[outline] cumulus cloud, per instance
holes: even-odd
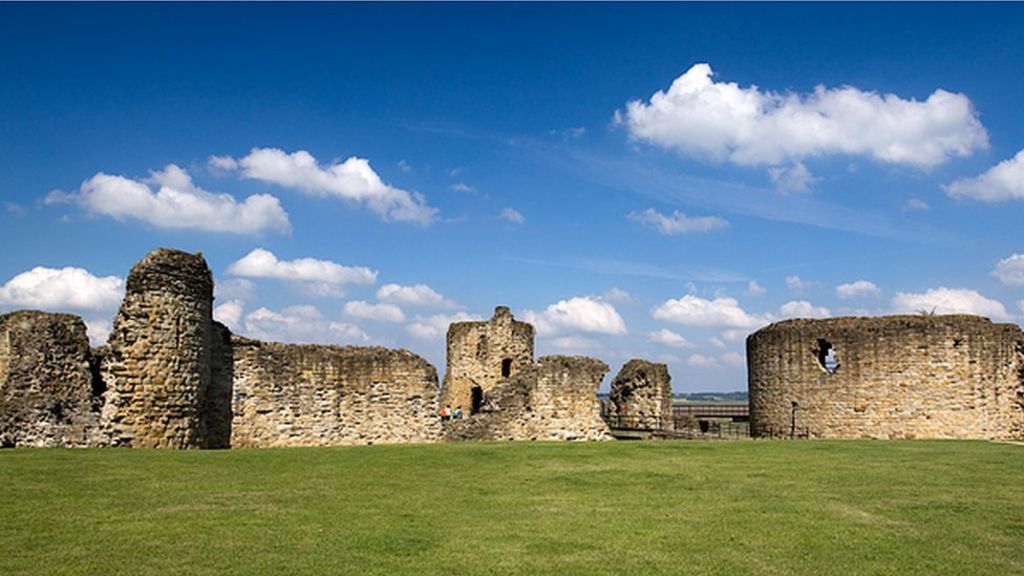
[[[759,283],[755,280],[751,280],[748,284],[746,291],[746,294],[753,297],[758,297],[763,295],[766,293],[766,289],[759,285]]]
[[[596,349],[601,347],[600,343],[595,340],[589,338],[578,336],[561,336],[553,339],[547,342],[550,346],[558,350],[571,352],[576,351],[584,351]]]
[[[316,307],[307,305],[285,307],[278,312],[262,307],[245,316],[243,326],[245,335],[262,340],[301,343],[318,343],[323,344],[368,342],[370,337],[356,325],[349,323],[328,321]]]
[[[405,317],[403,311],[396,305],[383,303],[373,304],[359,300],[346,302],[343,309],[346,315],[357,318],[396,323],[405,321]]]
[[[381,286],[376,293],[377,299],[381,301],[396,304],[423,307],[446,308],[452,308],[456,306],[454,302],[446,298],[427,285],[421,284],[406,286],[391,283]]]
[[[529,309],[522,314],[524,320],[533,324],[540,335],[549,336],[562,332],[570,332],[574,331],[615,335],[627,333],[625,322],[611,303],[587,296],[588,297],[575,297],[549,305],[545,310],[538,312]]]
[[[796,300],[787,302],[780,306],[780,313],[782,317],[789,318],[825,318],[831,315],[830,310],[824,307],[816,306],[805,300]]]
[[[171,164],[161,171],[154,171],[148,180],[135,180],[121,176],[98,173],[83,183],[77,193],[54,192],[47,196],[46,203],[70,202],[80,205],[90,212],[109,216],[120,221],[136,219],[160,228],[177,229],[196,229],[217,232],[252,234],[268,231],[288,232],[291,228],[287,214],[276,197],[265,194],[252,195],[240,203],[229,194],[213,194],[195,186],[189,174],[178,166]]]
[[[474,187],[462,182],[458,182],[450,186],[450,189],[457,192],[466,193],[473,193],[476,191]]]
[[[86,325],[86,332],[92,346],[100,346],[106,343],[112,330],[112,321],[108,319],[82,319]]]
[[[627,303],[635,302],[635,298],[628,292],[616,287],[612,287],[603,294],[602,294],[601,299],[608,302]]]
[[[845,300],[854,298],[865,297],[876,297],[882,295],[882,290],[876,285],[869,281],[861,279],[850,283],[842,284],[836,287],[836,293],[838,297]]]
[[[262,248],[257,248],[229,266],[227,272],[233,275],[254,278],[269,278],[293,281],[323,283],[331,285],[350,284],[372,284],[376,282],[378,272],[365,267],[350,267],[330,261],[311,258],[301,258],[293,260],[280,260],[271,252]]]
[[[648,340],[657,343],[672,347],[681,348],[688,348],[694,346],[679,334],[673,331],[666,329],[661,329],[654,331],[648,333]]]
[[[690,294],[678,299],[669,299],[651,311],[652,317],[658,320],[667,321],[692,326],[719,326],[737,328],[754,328],[765,324],[770,320],[766,317],[750,314],[741,308],[737,300],[726,296],[717,296],[712,301]]]
[[[727,221],[717,216],[709,216],[691,217],[677,210],[670,215],[663,215],[652,207],[642,212],[631,212],[626,216],[630,220],[657,231],[664,235],[678,235],[690,233],[702,233],[727,228],[729,225]]]
[[[789,289],[797,293],[805,291],[818,285],[818,282],[812,281],[806,281],[795,275],[791,276],[787,276],[785,280]]]
[[[900,313],[910,313],[933,312],[937,314],[972,314],[987,317],[994,320],[1006,320],[1010,317],[1002,303],[985,297],[976,291],[968,289],[955,289],[940,287],[921,293],[898,293],[892,298],[891,305],[894,311]]]
[[[695,352],[688,357],[686,363],[691,366],[706,368],[719,368],[720,366],[718,362],[714,357],[700,354]]]
[[[757,86],[741,87],[737,83],[713,81],[711,67],[701,62],[673,81],[668,90],[655,92],[649,102],[633,101],[627,103],[625,113],[616,113],[616,119],[626,125],[631,138],[674,150],[689,156],[746,165],[778,165],[806,158],[833,154],[864,155],[883,162],[928,168],[988,146],[987,134],[967,96],[937,89],[924,101],[860,90],[854,87],[827,88],[819,85],[809,94],[781,93],[760,90]]]
[[[782,193],[805,193],[810,192],[813,184],[820,180],[812,175],[802,162],[797,162],[789,167],[772,167],[768,169],[769,177],[776,190]]]
[[[730,351],[722,354],[720,358],[722,362],[728,365],[736,367],[741,367],[745,365],[745,356],[735,351]]]
[[[914,211],[926,211],[930,209],[930,207],[928,203],[918,198],[909,198],[904,204],[901,210],[905,212]]]
[[[499,217],[502,219],[515,224],[523,224],[526,220],[524,216],[518,211],[512,208],[507,207],[501,210]]]
[[[238,299],[234,299],[225,302],[217,306],[213,309],[213,319],[225,325],[234,332],[237,332],[242,325],[241,323],[244,312],[244,302]]]
[[[1007,258],[1000,260],[991,274],[1003,283],[1012,286],[1024,286],[1024,254],[1019,254],[1015,253]]]
[[[441,341],[446,335],[450,324],[454,322],[473,321],[482,320],[481,317],[463,312],[459,312],[449,315],[443,314],[433,315],[425,317],[419,316],[411,323],[406,327],[406,331],[411,335],[416,338],[429,341]]]
[[[69,267],[58,269],[43,267],[35,267],[12,278],[0,288],[0,306],[41,309],[54,311],[77,310],[109,310],[116,309],[122,299],[124,291],[124,284],[122,279],[115,276],[96,277],[83,268]]]
[[[363,204],[386,221],[407,221],[427,225],[434,221],[438,210],[426,204],[426,198],[421,194],[397,188],[385,183],[371,167],[368,160],[352,156],[343,162],[320,166],[315,157],[303,149],[291,154],[277,148],[253,148],[248,155],[235,161],[242,177],[267,182],[319,197],[334,197]]]
[[[982,201],[993,202],[1024,198],[1024,150],[1020,150],[1013,158],[1001,162],[980,175],[974,177],[959,179],[943,187],[948,196],[955,198],[964,198]]]

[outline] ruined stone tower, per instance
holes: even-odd
[[[113,446],[199,448],[204,442],[202,411],[211,376],[210,365],[210,341],[213,327],[212,314],[213,284],[212,275],[203,257],[169,249],[159,249],[150,253],[132,268],[127,279],[125,297],[114,323],[107,349],[102,351],[101,371],[108,390],[102,418],[104,432]]]
[[[747,353],[751,432],[754,437],[801,435],[829,438],[929,438],[1024,439],[1024,335],[1016,324],[997,324],[977,316],[951,315],[947,316],[901,316],[784,321],[762,328],[747,338]]]
[[[632,426],[649,429],[673,429],[672,394],[671,380],[667,365],[639,359],[633,359],[626,363],[612,381],[609,398],[613,415]]]
[[[447,336],[447,370],[442,390],[441,405],[461,406],[465,413],[472,414],[479,410],[484,394],[494,388],[496,384],[508,379],[533,364],[534,348],[534,327],[528,323],[516,321],[507,307],[497,306],[490,321],[461,322],[450,324]]]

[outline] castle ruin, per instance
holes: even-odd
[[[754,437],[804,436],[819,438],[923,438],[1024,439],[1024,334],[1016,324],[996,324],[984,318],[964,315],[920,316],[786,320],[763,328],[747,338],[748,379],[751,433]]]
[[[118,446],[168,448],[208,448],[333,445],[415,442],[484,438],[514,440],[607,438],[595,392],[609,367],[599,360],[577,357],[545,357],[534,363],[534,327],[515,320],[507,308],[499,307],[490,323],[455,323],[449,333],[449,369],[443,390],[447,402],[467,407],[467,418],[445,428],[439,417],[441,398],[436,368],[412,352],[374,347],[303,345],[262,342],[238,336],[212,318],[213,277],[202,256],[160,248],[144,257],[129,273],[124,298],[106,346],[90,349],[83,320],[73,315],[23,311],[0,315],[0,446]]]

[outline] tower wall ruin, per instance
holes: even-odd
[[[441,424],[438,415],[438,382],[436,370],[422,358],[408,351],[371,347],[300,345],[265,343],[236,336],[232,340],[233,355],[233,413],[230,445],[234,447],[310,446],[438,441],[441,436]]]
[[[169,249],[159,249],[150,253],[133,267],[127,278],[125,296],[115,320],[102,365],[103,376],[108,388],[106,405],[103,411],[103,427],[112,444],[148,447],[199,448],[205,443],[202,414],[210,381],[210,346],[212,323],[213,278],[203,257]]]
[[[654,363],[640,359],[632,359],[626,363],[612,381],[609,397],[612,415],[632,426],[644,429],[673,429],[672,394],[671,380],[667,365]]]
[[[534,329],[532,325],[515,320],[507,307],[499,306],[490,321],[460,322],[450,324],[447,337],[447,368],[442,393],[441,404],[453,407],[461,406],[464,412],[471,413],[474,407],[474,388],[476,388],[476,404],[500,382],[516,375],[533,364],[534,352]]]
[[[901,316],[815,320],[790,320],[770,325],[747,337],[748,382],[752,436],[801,434],[825,438],[933,438],[1024,439],[1024,387],[1022,381],[1024,338],[1018,325],[998,324],[976,316],[953,315],[949,316]]]
[[[20,311],[0,316],[0,446],[91,446],[101,442],[97,437],[102,389],[93,373],[94,365],[84,322],[76,316],[32,311]]]

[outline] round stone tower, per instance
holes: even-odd
[[[531,324],[515,320],[508,307],[498,306],[489,321],[460,322],[450,324],[447,336],[447,370],[442,389],[441,406],[449,405],[453,408],[461,406],[465,414],[473,414],[479,409],[485,393],[493,389],[496,384],[515,375],[533,364],[534,348],[534,329]]]
[[[108,389],[108,401],[103,412],[103,424],[112,444],[143,447],[200,448],[203,442],[202,409],[210,380],[210,342],[212,330],[213,281],[211,272],[202,256],[168,249],[159,249],[150,253],[133,267],[127,279],[125,297],[114,323],[107,350],[103,353],[102,370]]]

